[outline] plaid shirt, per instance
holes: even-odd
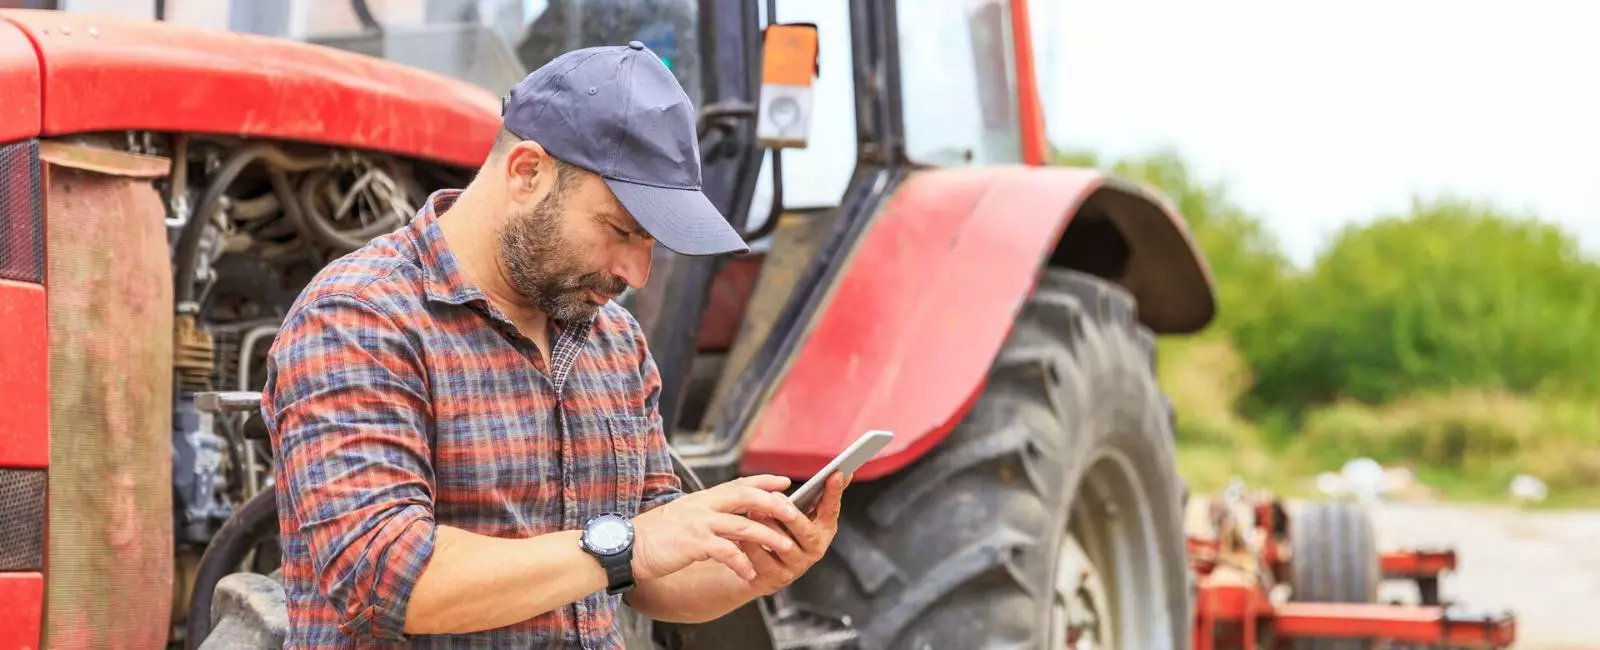
[[[522,538],[581,527],[588,518],[609,510],[634,515],[681,495],[656,408],[661,381],[638,324],[622,307],[609,302],[587,323],[567,323],[552,341],[552,363],[545,364],[534,345],[465,278],[439,230],[437,215],[448,209],[459,191],[435,192],[410,225],[332,263],[315,277],[287,315],[269,355],[262,405],[275,453],[284,581],[291,625],[286,647],[491,647],[621,648],[617,597],[600,593],[509,627],[469,635],[402,635],[409,597],[434,548],[436,523],[485,535]]]

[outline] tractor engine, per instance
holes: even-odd
[[[326,263],[406,224],[432,188],[464,182],[463,172],[370,152],[202,135],[144,132],[39,142],[49,254],[52,455],[49,590],[60,592],[47,614],[48,637],[99,645],[114,639],[180,640],[198,566],[207,546],[234,509],[273,486],[271,450],[258,407],[237,404],[221,409],[207,393],[260,390],[265,380],[264,359],[279,325],[302,288]],[[280,561],[270,539],[248,555],[242,570],[271,574]]]
[[[183,617],[196,566],[204,549],[233,510],[273,484],[271,450],[258,407],[227,409],[207,405],[196,397],[212,391],[259,391],[265,381],[265,356],[288,309],[310,279],[328,262],[408,223],[432,187],[465,183],[459,173],[375,153],[177,136],[168,155],[188,162],[188,178],[177,172],[168,179],[167,194],[177,216],[166,223],[175,285],[173,444],[173,513],[179,582],[173,609],[175,622]],[[275,542],[267,541],[247,557],[243,570],[270,574],[279,564]]]

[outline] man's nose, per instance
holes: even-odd
[[[645,241],[628,247],[619,258],[613,268],[613,274],[623,279],[628,285],[636,290],[642,288],[648,279],[653,256],[654,246],[654,241]]]

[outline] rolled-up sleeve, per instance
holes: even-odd
[[[409,336],[388,316],[358,297],[332,294],[303,305],[282,327],[268,359],[268,382],[262,404],[276,453],[278,485],[289,507],[279,517],[304,535],[319,592],[338,610],[340,631],[348,637],[402,640],[407,605],[414,585],[431,557],[435,542],[427,382],[420,354]]]

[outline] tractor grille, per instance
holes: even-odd
[[[164,202],[149,180],[85,171],[51,163],[47,168],[49,376],[51,424],[46,632],[49,648],[161,648],[166,642],[170,625],[173,576],[171,430],[173,347],[173,285],[164,224]]]
[[[44,241],[38,143],[35,139],[0,146],[0,279],[42,284],[44,277]]]
[[[0,469],[0,572],[17,571],[37,571],[42,569],[47,475],[43,470]]]

